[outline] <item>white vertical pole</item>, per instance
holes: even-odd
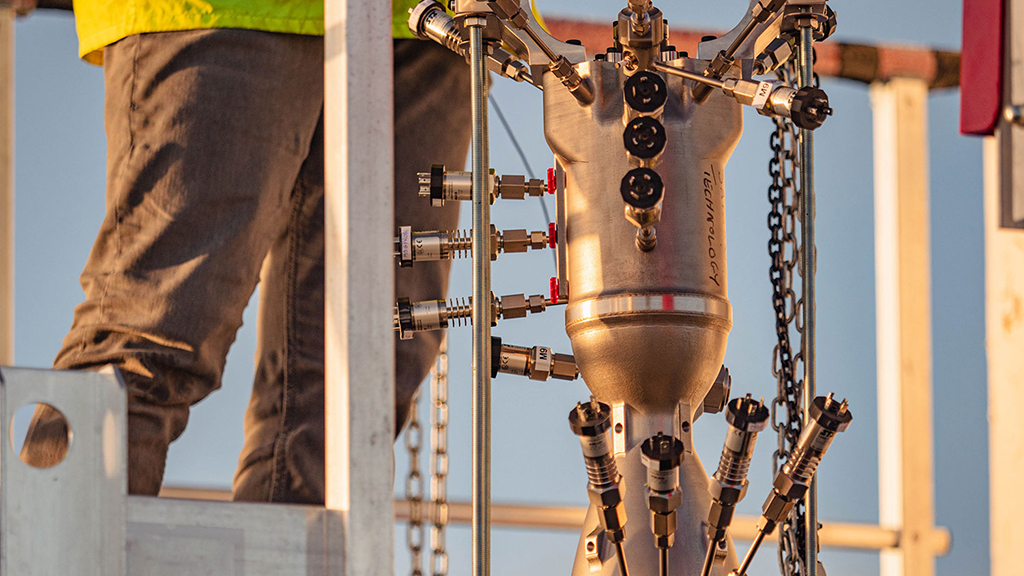
[[[14,286],[13,282],[14,268],[14,193],[13,188],[14,120],[14,11],[8,7],[0,7],[0,365],[12,365],[14,360],[13,318],[14,314]]]
[[[896,79],[870,87],[874,120],[876,295],[878,380],[880,524],[901,531],[899,550],[881,552],[881,576],[933,576],[935,558],[927,540],[934,524],[933,477],[932,385],[928,162],[927,129],[927,85],[920,80]]]
[[[1020,491],[1024,437],[1021,433],[1019,407],[1024,405],[1024,361],[1021,356],[1024,346],[1024,230],[1013,228],[1001,228],[1001,189],[1000,143],[994,138],[987,138],[984,144],[985,187],[986,329],[988,392],[990,491],[990,539],[992,576],[1017,576],[1021,570],[1020,553],[1024,543],[1024,493]],[[999,137],[1008,137],[1001,127]]]
[[[393,527],[394,343],[392,316],[394,286],[392,252],[393,214],[393,76],[390,2],[355,0],[325,0],[325,129],[326,193],[325,216],[326,246],[325,338],[326,350],[326,507],[342,511],[345,576],[386,576],[394,573]]]

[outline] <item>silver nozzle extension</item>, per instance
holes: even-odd
[[[723,84],[723,91],[741,104],[753,107],[762,115],[788,117],[801,129],[813,130],[821,126],[832,113],[826,93],[820,89],[811,87],[795,89],[780,82],[762,82],[738,79],[726,79]]]
[[[395,248],[394,252],[400,267],[412,267],[416,262],[439,261],[468,256],[471,252],[471,231],[454,230],[450,231],[413,231],[410,226],[400,226],[399,236],[394,239]],[[529,249],[538,250],[552,246],[548,234],[542,231],[528,232],[524,229],[517,229],[498,231],[492,224],[491,229],[490,256],[492,261],[496,260],[499,253],[523,253]]]
[[[524,376],[537,381],[546,381],[550,378],[565,380],[574,380],[580,375],[572,355],[554,353],[550,348],[539,346],[528,348],[506,344],[503,344],[499,337],[492,337],[492,378],[500,373]]]
[[[432,165],[430,172],[418,173],[419,196],[430,199],[432,206],[439,207],[450,201],[470,201],[472,197],[472,171],[447,171],[444,165]],[[523,176],[513,175],[498,176],[491,170],[486,179],[492,203],[499,196],[504,199],[522,199],[527,196],[536,197],[543,196],[547,191],[547,184],[541,179],[528,179]]]
[[[418,173],[419,197],[429,198],[432,206],[441,208],[446,202],[455,201],[470,201],[472,197],[472,171],[447,171],[444,165],[432,165],[429,173]],[[489,188],[492,202],[495,197],[497,179],[492,170],[485,179]]]
[[[423,0],[409,11],[408,26],[415,36],[424,40],[432,40],[463,56],[464,54],[463,39],[455,21],[445,10],[443,5],[434,0]]]
[[[472,305],[464,301],[450,300],[427,300],[413,303],[407,298],[399,298],[394,311],[393,323],[401,340],[411,339],[413,334],[417,332],[436,330],[446,328],[450,325],[461,325],[467,323],[472,311]]]
[[[393,323],[401,339],[410,339],[415,332],[436,330],[455,325],[463,325],[470,322],[474,303],[472,298],[443,300],[430,300],[412,303],[408,298],[400,298],[395,306]],[[520,318],[526,316],[528,312],[534,314],[545,311],[549,302],[541,295],[526,296],[522,294],[505,295],[499,298],[491,294],[491,325],[495,325],[498,319]]]

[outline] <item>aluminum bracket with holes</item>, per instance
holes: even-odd
[[[14,575],[46,575],[107,576],[124,574],[125,558],[126,469],[125,462],[126,443],[125,424],[126,403],[123,383],[113,368],[97,372],[66,372],[2,367],[0,371],[0,532],[0,573]],[[11,442],[12,420],[18,409],[33,403],[46,403],[60,411],[68,423],[70,444],[64,460],[49,468],[35,468],[21,461]]]

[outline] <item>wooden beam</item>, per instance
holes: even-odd
[[[1020,574],[1020,553],[1024,538],[1024,493],[1020,489],[1021,475],[1024,470],[1024,436],[1020,431],[1020,408],[1024,403],[1024,362],[1021,355],[1024,350],[1024,229],[1002,227],[1000,143],[996,140],[1007,135],[1001,127],[996,138],[987,138],[984,144],[985,191],[986,336],[988,387],[991,576],[1008,576]],[[1015,154],[1022,155],[1024,151],[1017,149]]]
[[[897,79],[870,87],[874,118],[876,291],[879,437],[879,493],[881,526],[901,531],[901,548],[881,553],[882,576],[932,576],[934,572],[933,550],[925,543],[934,526],[932,403],[932,371],[927,113],[928,83],[917,79]]]

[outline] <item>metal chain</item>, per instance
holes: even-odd
[[[410,576],[423,576],[421,552],[424,540],[423,511],[423,479],[419,469],[419,458],[421,446],[422,433],[418,415],[418,407],[419,393],[413,397],[409,423],[405,433],[405,443],[409,458],[409,472],[406,478],[405,496],[409,504],[409,520],[407,524],[407,543],[410,554]]]
[[[772,373],[777,382],[777,395],[771,406],[771,425],[778,435],[778,444],[772,459],[773,475],[785,461],[801,432],[802,359],[800,353],[794,354],[793,336],[800,336],[802,327],[799,320],[802,300],[796,293],[800,243],[798,220],[801,199],[798,174],[799,169],[797,129],[788,118],[774,117],[775,130],[769,138],[773,156],[769,163],[769,173],[772,179],[768,194],[770,209],[768,220],[770,235],[767,249],[771,257],[770,278],[773,288],[772,301],[776,319],[777,344],[772,355]],[[778,555],[781,574],[785,576],[796,576],[804,573],[802,564],[803,522],[803,503],[799,501],[788,519],[780,526]],[[778,78],[790,86],[796,86],[796,66],[791,63],[777,70]]]
[[[431,372],[431,402],[432,406],[431,417],[431,445],[432,457],[430,465],[431,483],[431,520],[430,543],[432,555],[431,568],[433,576],[446,576],[448,572],[448,556],[446,551],[445,534],[448,518],[447,485],[448,463],[448,440],[447,436],[448,418],[448,369],[447,334],[443,334],[437,362]]]

